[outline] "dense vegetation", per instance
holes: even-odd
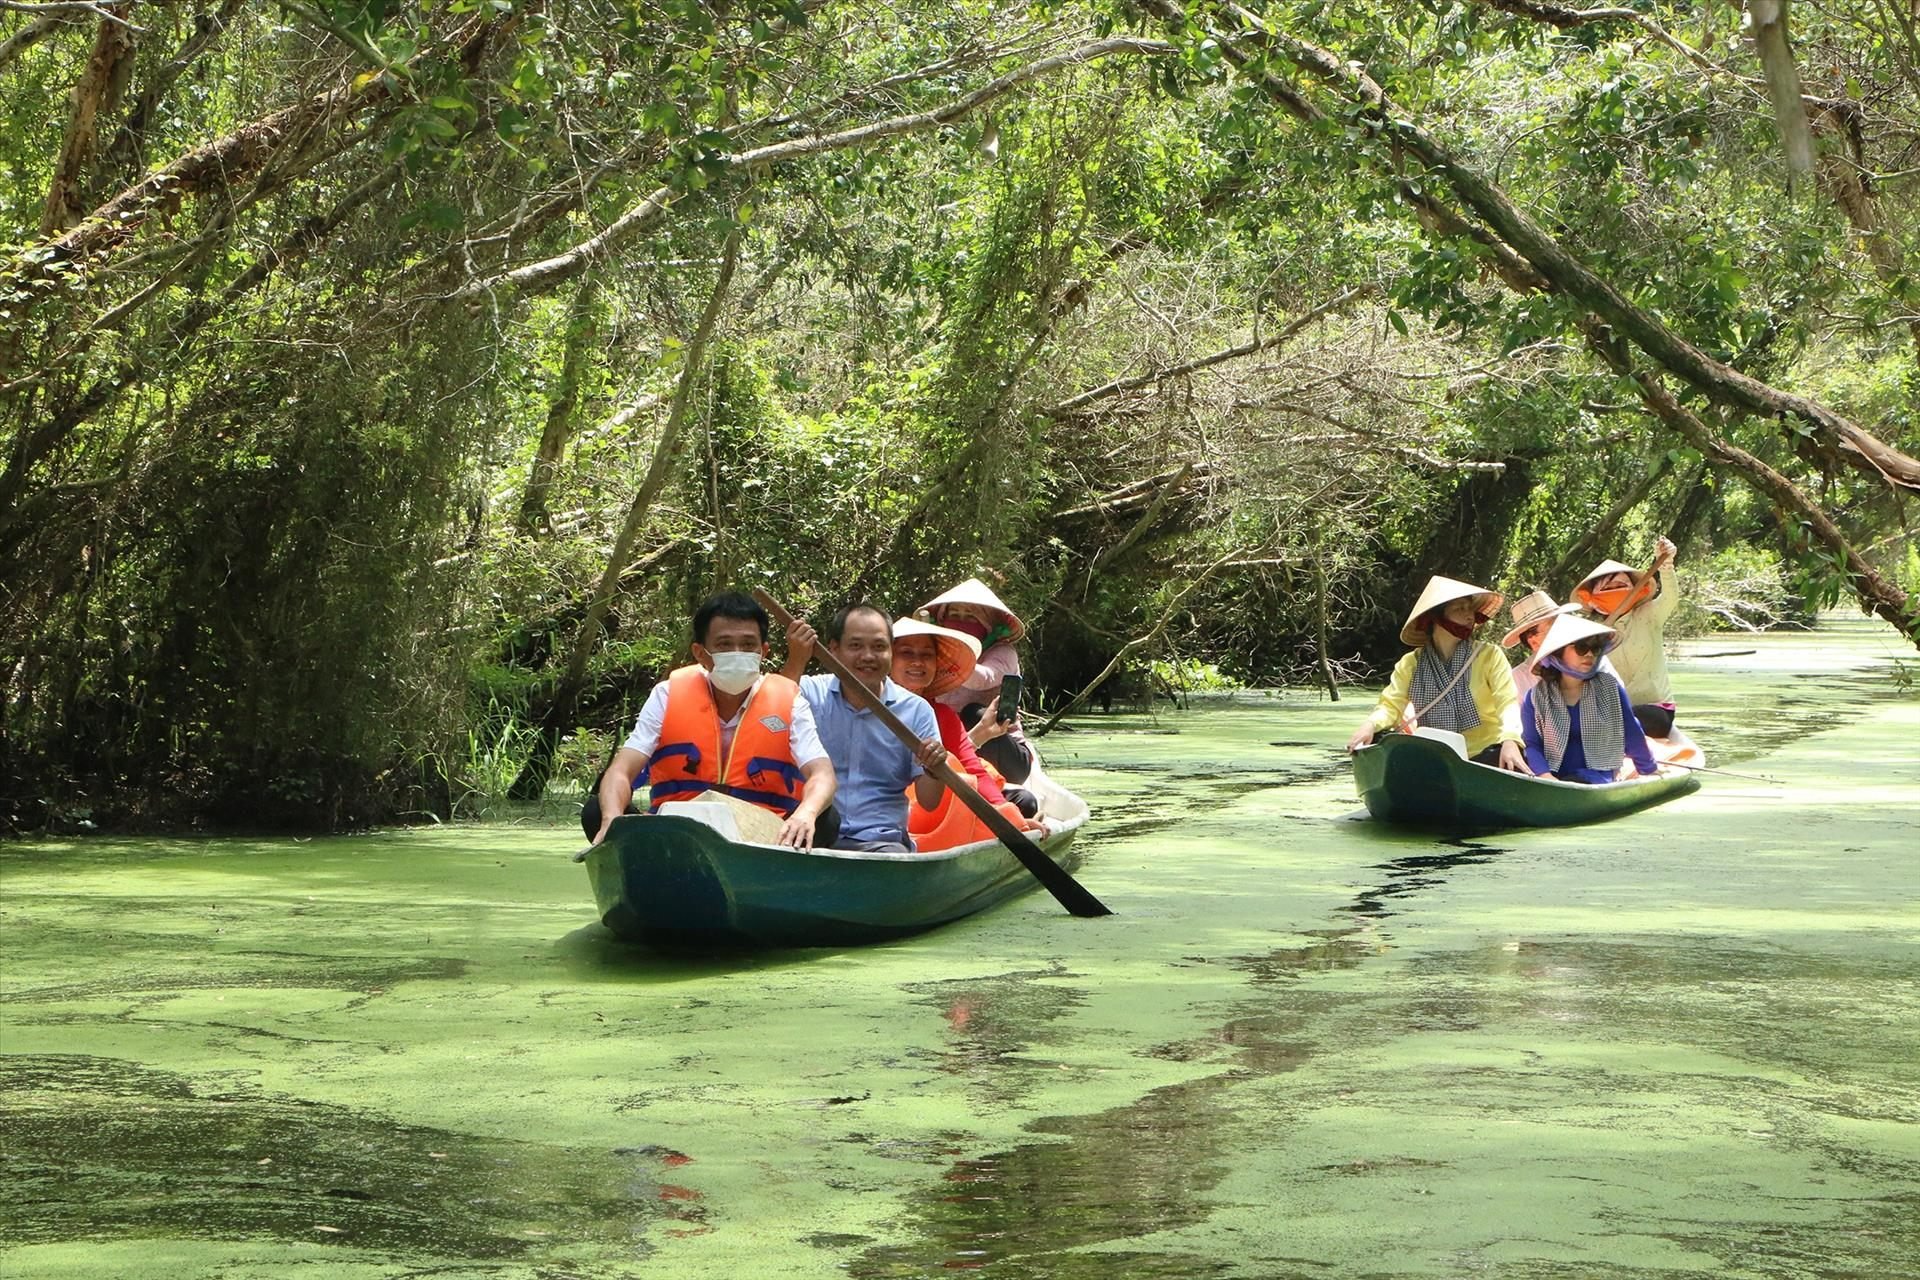
[[[1920,640],[1912,503],[1920,467],[1920,28],[1904,0],[1643,1],[1582,11],[1535,0],[1099,0],[1018,5],[820,0],[277,0],[0,0],[0,455],[0,825],[128,821],[325,827],[447,812],[592,777],[611,731],[682,646],[689,606],[717,584],[764,585],[807,610],[864,594],[906,609],[969,572],[992,571],[1034,625],[1032,667],[1056,703],[1110,665],[1137,696],[1154,661],[1208,662],[1245,681],[1338,679],[1386,656],[1410,585],[1432,571],[1563,594],[1574,569],[1673,532],[1696,604],[1753,625],[1852,599]]]

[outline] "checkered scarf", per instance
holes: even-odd
[[[1463,733],[1479,725],[1481,717],[1470,686],[1471,678],[1463,673],[1479,647],[1477,642],[1468,639],[1456,646],[1451,660],[1443,659],[1431,643],[1420,648],[1411,683],[1410,695],[1421,725]]]
[[[1624,718],[1618,680],[1603,670],[1586,683],[1579,705],[1581,709],[1580,734],[1587,768],[1611,772],[1619,768],[1625,753]],[[1571,713],[1563,697],[1556,671],[1546,670],[1532,693],[1534,717],[1550,772],[1559,770],[1569,742]]]

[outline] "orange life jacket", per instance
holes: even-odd
[[[799,686],[781,675],[763,675],[743,707],[727,759],[721,760],[720,719],[705,670],[696,664],[672,671],[659,743],[649,760],[650,808],[655,811],[665,801],[686,800],[708,790],[717,790],[786,816],[795,811],[803,792],[804,776],[792,760],[790,739],[793,709]]]
[[[909,803],[908,829],[916,852],[936,852],[982,841],[997,840],[998,836],[963,803],[959,802],[950,788],[944,790],[938,803],[931,809],[923,808],[915,797],[914,789],[910,786],[906,792]],[[1030,829],[1033,825],[1010,801],[993,806],[1018,829]],[[960,769],[956,758],[949,754],[949,762],[965,783],[972,784],[973,778]],[[998,774],[989,763],[988,770]]]

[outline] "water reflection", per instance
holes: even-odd
[[[1189,1255],[1133,1251],[1074,1254],[1061,1251],[1199,1223],[1210,1211],[1203,1196],[1226,1172],[1221,1137],[1226,1117],[1219,1098],[1231,1079],[1223,1074],[1154,1090],[1133,1104],[1088,1116],[1038,1122],[1033,1128],[1060,1140],[1025,1143],[1003,1152],[956,1162],[943,1174],[939,1188],[915,1197],[910,1217],[915,1237],[910,1243],[871,1248],[846,1269],[864,1280],[927,1275],[930,1271],[988,1269],[995,1277],[1098,1278],[1199,1277],[1224,1274],[1231,1269],[1225,1261]]]
[[[937,1010],[945,1025],[946,1049],[938,1056],[941,1071],[963,1078],[986,1101],[1003,1104],[1015,1101],[1031,1087],[1034,1073],[1052,1068],[1022,1061],[1017,1056],[1063,1037],[1052,1025],[1085,1003],[1085,991],[1054,981],[1068,975],[1064,967],[1057,964],[1045,970],[1010,973],[992,977],[904,985],[904,989],[920,997],[919,1003]]]

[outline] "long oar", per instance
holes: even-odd
[[[1678,761],[1661,762],[1661,767],[1676,767],[1695,772],[1702,772],[1777,785],[1784,786],[1788,784],[1783,780],[1741,773],[1719,768],[1689,765]]]
[[[1639,599],[1635,598],[1648,582],[1657,579],[1658,561],[1656,556],[1655,562],[1644,571],[1630,576],[1628,592],[1621,605],[1602,620],[1604,625],[1610,626],[1621,617],[1652,598]]]
[[[1002,841],[1023,866],[1073,915],[1083,917],[1110,916],[1113,912],[1026,836],[943,761],[929,770]],[[814,654],[825,669],[840,680],[843,692],[869,707],[878,720],[911,752],[918,753],[921,741],[877,697],[871,696],[857,677],[824,646],[816,646]],[[785,627],[793,624],[793,615],[765,592],[755,589],[752,596]]]

